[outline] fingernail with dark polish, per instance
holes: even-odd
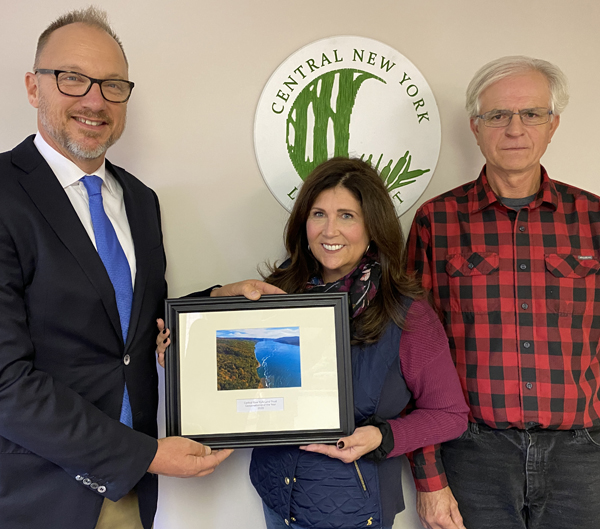
[[[167,330],[166,327],[162,332],[162,334],[166,334]]]
[[[337,444],[337,448],[341,450],[341,449],[345,448],[343,447],[345,446],[343,441],[338,441]]]
[[[163,344],[167,344],[166,343],[168,339],[164,339],[166,340],[163,340]]]

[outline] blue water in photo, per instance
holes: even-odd
[[[271,388],[296,387],[301,387],[301,372],[299,339],[297,339],[298,345],[274,340],[265,339],[256,343],[255,350],[255,355],[258,361],[262,365],[258,369],[258,373],[260,377],[265,379],[266,387]]]

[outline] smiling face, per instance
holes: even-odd
[[[319,194],[310,211],[306,224],[306,231],[310,249],[314,256],[322,266],[323,280],[327,283],[333,282],[349,273],[358,265],[368,246],[370,239],[366,229],[361,205],[350,191],[343,187],[339,186],[334,188],[328,189]]]
[[[28,73],[25,78],[29,101],[38,111],[38,128],[47,143],[57,151],[72,161],[87,173],[93,172],[102,164],[106,150],[118,140],[124,130],[127,104],[107,102],[102,96],[99,85],[95,84],[84,97],[67,96],[59,92],[54,75]],[[128,71],[124,56],[117,42],[102,30],[82,23],[75,23],[60,28],[52,33],[39,58],[37,66],[42,69],[55,69],[78,72],[99,79],[128,79]]]
[[[514,115],[509,125],[502,128],[486,127],[482,121],[475,118],[471,118],[471,129],[486,160],[486,172],[490,184],[496,193],[506,197],[511,196],[510,187],[518,187],[523,197],[533,193],[539,188],[540,168],[540,161],[560,121],[559,116],[552,116],[548,123],[535,126],[525,126],[518,115]],[[481,114],[494,110],[506,109],[515,112],[525,109],[539,107],[550,108],[551,95],[546,77],[541,72],[531,71],[516,75],[510,76],[493,83],[482,92],[479,101]],[[512,180],[511,186],[506,184]]]

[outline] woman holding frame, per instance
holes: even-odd
[[[299,193],[285,231],[285,241],[288,258],[282,266],[270,266],[264,281],[288,293],[348,292],[352,334],[352,361],[356,428],[352,435],[338,440],[336,445],[281,446],[254,448],[250,469],[251,480],[262,500],[267,529],[314,529],[391,528],[395,515],[404,509],[399,455],[458,437],[466,428],[468,411],[450,354],[444,329],[417,282],[407,274],[403,265],[404,241],[392,202],[379,175],[369,164],[357,159],[334,158],[321,164],[308,176]],[[159,362],[163,363],[169,332],[160,320],[158,343]],[[215,290],[211,295],[228,295],[228,286]]]

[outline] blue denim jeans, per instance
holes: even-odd
[[[449,484],[457,501],[467,529],[598,529],[600,525],[600,433],[583,430],[558,431],[550,430],[497,430],[481,425],[469,423],[469,428],[460,438],[442,445],[442,457]]]
[[[271,509],[263,502],[263,507],[266,525],[266,529],[308,529],[310,528],[305,528],[294,523],[286,524],[284,519]],[[381,527],[380,529],[392,529],[392,527]],[[378,529],[380,528],[373,528]]]

